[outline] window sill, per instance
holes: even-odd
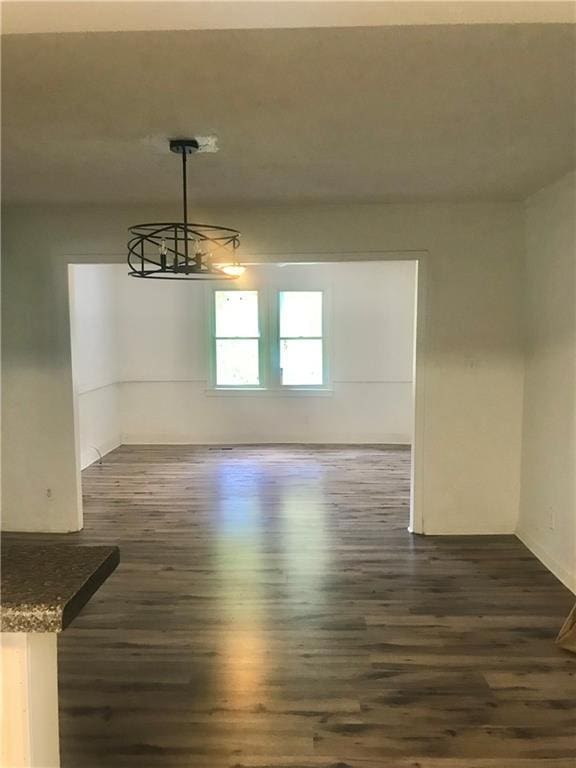
[[[285,397],[316,396],[323,397],[334,395],[334,389],[327,387],[296,387],[276,388],[254,387],[213,387],[205,390],[207,396],[246,396]]]

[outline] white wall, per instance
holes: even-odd
[[[118,268],[114,265],[70,265],[70,310],[72,370],[77,412],[77,433],[79,437],[79,453],[81,468],[85,468],[97,459],[99,453],[104,454],[121,444],[121,421],[119,407],[119,370],[120,361],[118,299]]]
[[[522,485],[518,535],[567,586],[576,591],[576,225],[576,176],[572,174],[542,190],[526,202],[526,273],[525,277],[526,361],[522,455]]]
[[[425,327],[419,338],[419,359],[417,368],[415,506],[427,533],[498,533],[515,531],[518,516],[523,372],[520,305],[523,240],[522,205],[516,204],[372,205],[241,208],[196,212],[198,216],[240,228],[243,233],[243,253],[252,259],[347,260],[377,251],[427,250],[424,291],[419,320]],[[64,531],[81,526],[75,454],[67,269],[68,262],[123,261],[127,226],[139,221],[170,220],[175,210],[162,207],[14,207],[6,208],[3,220],[3,441],[3,524],[6,529]]]
[[[276,443],[280,442],[339,443],[410,443],[413,429],[413,371],[416,262],[375,262],[251,267],[234,287],[260,290],[263,300],[277,290],[324,290],[326,297],[328,345],[332,384],[331,393],[215,392],[209,389],[209,303],[214,284],[184,283],[136,280],[127,276],[125,267],[118,267],[119,315],[121,333],[122,435],[123,443]]]

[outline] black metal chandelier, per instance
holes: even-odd
[[[192,280],[205,279],[236,279],[246,270],[238,262],[234,255],[240,243],[240,233],[234,229],[215,225],[197,224],[188,222],[187,199],[187,155],[197,152],[200,146],[196,139],[173,139],[169,144],[171,150],[182,157],[183,221],[179,222],[137,224],[129,228],[128,253],[127,259],[131,276],[142,278]],[[215,256],[226,261],[214,262]]]

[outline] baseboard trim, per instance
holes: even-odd
[[[89,454],[96,453],[96,448],[102,456],[102,457],[114,450],[122,445],[122,441],[118,439],[118,440],[109,441],[103,444],[94,447],[90,446],[85,449],[85,454]],[[86,463],[84,458],[81,459],[81,469],[83,470],[96,463],[101,459],[97,454],[94,458],[90,458]]]
[[[431,530],[427,528],[423,532],[424,535],[431,536],[444,536],[442,537],[457,536],[515,536],[515,531],[508,528],[502,528],[492,527],[488,529],[478,529],[472,528],[463,529],[453,528],[449,530],[445,529]]]
[[[572,592],[576,595],[576,573],[572,573],[543,547],[525,531],[521,529],[517,529],[516,534],[517,538],[531,551],[542,564]]]
[[[120,445],[185,445],[202,447],[203,446],[226,446],[249,447],[266,446],[270,447],[277,446],[342,447],[367,447],[384,448],[388,447],[397,449],[410,450],[411,446],[410,440],[391,437],[380,441],[366,440],[339,442],[333,441],[275,440],[271,441],[261,440],[220,440],[208,441],[162,435],[150,435],[124,434]]]

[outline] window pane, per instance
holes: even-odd
[[[220,386],[259,386],[259,341],[255,339],[243,339],[241,340],[216,340],[216,384]]]
[[[288,291],[280,293],[280,337],[322,337],[322,291]]]
[[[216,324],[216,337],[259,337],[258,318],[258,291],[215,291]]]
[[[280,362],[283,385],[319,385],[323,384],[322,340],[312,339],[304,340],[281,340],[280,345]]]

